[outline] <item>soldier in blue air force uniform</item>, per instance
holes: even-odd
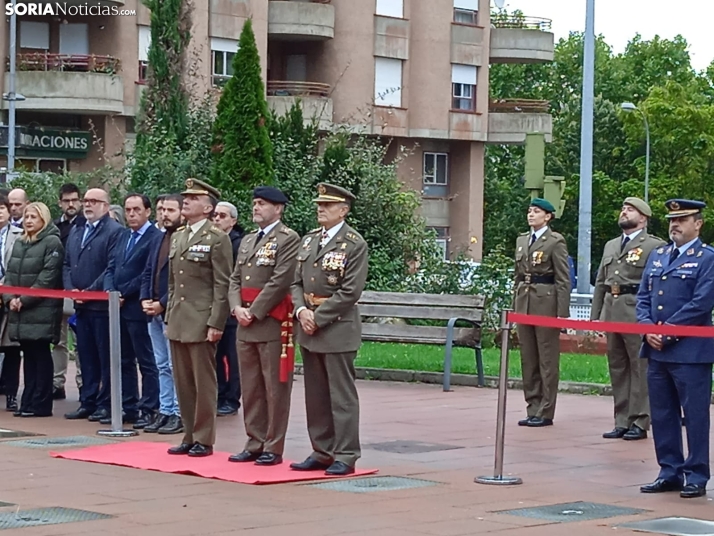
[[[709,456],[710,410],[712,383],[712,363],[714,359],[714,338],[662,336],[649,334],[644,337],[641,356],[648,359],[648,384],[650,396],[652,426],[657,460],[662,469],[654,483],[640,487],[643,493],[679,491],[682,498],[704,497],[710,474]],[[672,243],[654,250],[648,260],[637,297],[637,320],[642,324],[712,326],[712,310],[714,306],[714,248],[703,243],[699,237],[703,222],[701,210],[706,206],[704,202],[677,199],[667,201],[669,232]],[[685,461],[683,453],[681,417],[682,408],[687,425],[686,429],[689,454]]]

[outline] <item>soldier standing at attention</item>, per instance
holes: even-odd
[[[365,286],[368,269],[368,247],[363,238],[344,221],[356,197],[352,193],[340,187],[322,183],[318,185],[317,218],[321,226],[304,237],[297,256],[298,263],[292,288],[292,296],[299,322],[296,335],[303,360],[308,431],[314,452],[303,462],[290,464],[292,469],[302,471],[324,470],[327,475],[348,475],[354,473],[354,467],[361,454],[359,435],[359,403],[355,380],[354,361],[361,343],[361,320],[357,304]]]
[[[618,223],[624,233],[606,243],[597,276],[591,310],[591,320],[636,323],[636,296],[647,259],[652,251],[664,245],[664,241],[647,233],[648,218],[652,215],[651,208],[644,200],[634,197],[629,197],[624,200]],[[626,440],[646,439],[650,421],[646,372],[647,362],[639,358],[642,336],[634,334],[607,333],[608,359],[614,402],[615,429],[602,435],[607,439],[622,438]]]
[[[290,289],[295,274],[296,256],[300,242],[299,235],[280,221],[288,199],[280,190],[270,187],[258,187],[253,192],[253,220],[260,228],[244,237],[238,252],[236,264],[230,281],[229,300],[231,308],[240,325],[237,344],[246,433],[249,438],[243,451],[228,458],[233,462],[253,462],[257,465],[281,465],[289,416],[294,360],[291,336],[293,308]]]
[[[563,236],[550,230],[549,225],[555,213],[553,205],[545,199],[537,198],[532,199],[526,218],[532,231],[520,235],[516,241],[515,270],[516,281],[514,306],[516,313],[565,318],[569,318],[569,310],[571,285],[566,244]],[[559,380],[560,330],[555,328],[519,325],[517,331],[520,343],[524,392],[527,405],[527,418],[517,422],[521,426],[538,427],[549,426],[553,424]]]
[[[706,495],[706,486],[710,477],[709,451],[710,435],[710,412],[712,388],[712,364],[714,360],[714,339],[702,337],[679,337],[647,334],[641,349],[641,357],[648,359],[647,375],[650,400],[652,425],[656,456],[661,469],[655,482],[639,488],[644,493],[679,491],[682,498],[694,498]],[[652,252],[647,262],[637,297],[637,319],[640,324],[660,325],[712,326],[712,311],[714,307],[714,248],[703,243],[699,236],[703,221],[701,211],[706,205],[699,201],[675,199],[666,202],[671,243]],[[682,440],[682,408],[684,413],[689,456],[684,458]]]
[[[215,441],[215,429],[217,394],[217,382],[215,352],[230,311],[227,297],[232,266],[232,248],[229,236],[213,225],[210,219],[220,194],[215,188],[197,179],[187,179],[182,212],[187,224],[175,232],[171,239],[169,258],[169,289],[166,321],[178,401],[183,421],[185,434],[181,445],[168,449],[169,454],[199,457],[212,455]]]

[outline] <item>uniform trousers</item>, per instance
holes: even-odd
[[[613,392],[615,425],[619,428],[630,428],[633,424],[644,430],[648,430],[650,425],[650,414],[647,384],[647,360],[639,357],[642,340],[641,335],[631,334],[609,333],[607,337],[608,359],[609,369]]]
[[[559,329],[522,325],[518,325],[517,330],[520,346],[524,394],[527,405],[527,417],[536,417],[546,419],[554,419],[559,382],[560,334]]]

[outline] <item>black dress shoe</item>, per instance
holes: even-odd
[[[283,460],[282,456],[277,454],[265,452],[255,461],[255,465],[266,466],[270,466],[282,464]]]
[[[680,493],[680,497],[685,498],[694,498],[701,497],[706,495],[706,487],[702,486],[698,486],[693,484],[686,484],[682,489]]]
[[[245,450],[237,454],[231,455],[228,459],[228,461],[238,463],[252,462],[257,460],[264,454],[261,452],[255,452],[255,453]]]
[[[532,427],[537,427],[552,426],[553,424],[553,420],[544,418],[535,417],[530,420],[530,422],[525,426]]]
[[[169,420],[170,416],[163,414],[158,414],[152,423],[144,427],[143,429],[145,433],[157,433],[159,429],[166,425]],[[133,428],[135,428],[140,423],[136,423]]]
[[[162,427],[158,429],[158,434],[163,435],[169,435],[181,433],[185,430],[182,421],[182,419],[178,416],[175,415],[170,417],[166,424]]]
[[[94,413],[87,408],[80,407],[79,409],[73,412],[68,413],[64,415],[64,418],[70,420],[75,420],[88,419]]]
[[[643,493],[658,493],[680,491],[683,489],[681,483],[674,481],[670,481],[663,479],[657,478],[653,483],[641,486],[639,490]]]
[[[53,397],[52,395],[53,400],[62,400],[66,399],[66,393],[65,388],[58,388],[53,390]]]
[[[624,434],[623,439],[632,441],[633,440],[641,440],[647,438],[647,431],[641,428],[636,425],[632,425],[630,429]]]
[[[17,400],[16,396],[8,395],[7,394],[6,401],[6,411],[11,412],[17,411],[18,407]]]
[[[14,411],[13,414],[14,417],[21,417],[24,410],[18,409]]]
[[[314,459],[309,456],[305,461],[298,463],[292,463],[290,466],[291,469],[301,471],[311,471],[324,470],[331,466],[321,463]]]
[[[135,414],[132,415],[124,413],[122,415],[122,424],[132,424],[138,422],[139,416]],[[99,420],[100,424],[107,425],[111,425],[112,423],[111,415],[106,417]]]
[[[221,417],[225,416],[229,416],[236,415],[238,411],[238,408],[232,405],[226,403],[219,406],[217,410],[217,416]]]
[[[176,447],[169,448],[167,452],[171,455],[187,455],[193,448],[195,444],[189,443],[183,443]]]
[[[326,475],[330,475],[343,476],[352,474],[356,471],[354,468],[340,461],[335,461],[325,472]]]
[[[619,427],[615,427],[612,431],[604,433],[602,437],[606,439],[618,439],[623,437],[628,432],[628,428]]]
[[[91,422],[99,422],[103,419],[106,419],[111,417],[109,410],[103,409],[98,409],[87,418]]]
[[[521,426],[528,426],[528,425],[535,417],[530,416],[525,419],[518,421],[518,425]]]
[[[153,423],[157,418],[158,414],[154,412],[144,411],[134,423],[132,428],[136,430],[146,429],[145,428]]]
[[[213,454],[213,447],[200,444],[201,443],[195,443],[188,453],[188,457],[204,457],[209,456]]]

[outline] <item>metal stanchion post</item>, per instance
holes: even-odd
[[[111,430],[98,430],[98,435],[114,437],[127,437],[139,435],[136,430],[123,430],[122,386],[121,377],[121,339],[120,316],[120,296],[119,292],[113,291],[109,293],[109,323],[110,345],[111,403]]]
[[[502,311],[501,331],[501,359],[499,376],[497,422],[496,434],[495,453],[494,476],[481,476],[474,479],[476,483],[491,485],[513,485],[522,484],[522,479],[514,476],[503,476],[503,467],[505,430],[506,408],[508,381],[509,340],[512,327],[507,318],[509,310]]]

